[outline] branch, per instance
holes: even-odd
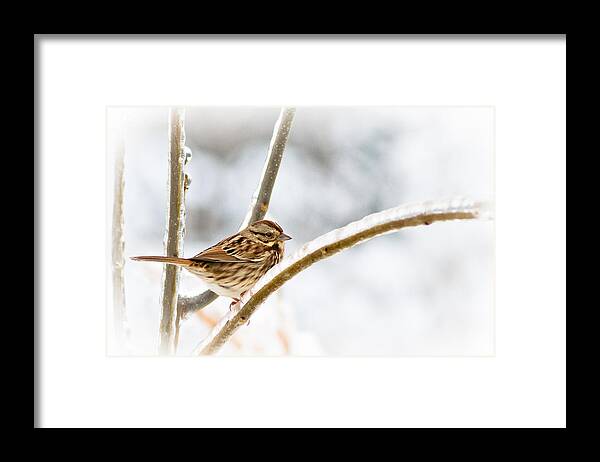
[[[253,196],[246,216],[238,230],[242,230],[250,224],[261,219],[265,216],[268,209],[272,192],[289,134],[291,126],[295,113],[295,108],[284,108],[281,109],[279,117],[275,125],[266,160],[265,161],[260,182]],[[218,298],[218,294],[208,290],[197,296],[187,297],[183,296],[179,298],[178,309],[180,313],[180,318],[185,319],[189,314],[204,308]]]
[[[246,216],[239,229],[242,230],[252,223],[264,218],[270,203],[270,199],[289,134],[295,113],[295,108],[286,108],[282,108],[278,119],[275,125],[267,156],[259,184],[253,196]]]
[[[124,256],[124,214],[123,207],[124,185],[124,158],[125,152],[123,136],[120,133],[115,152],[113,215],[112,238],[112,265],[114,326],[116,338],[120,349],[125,347],[129,337],[129,333],[126,312],[125,295],[124,272],[125,259]]]
[[[165,256],[182,257],[183,249],[183,238],[185,230],[185,212],[184,201],[186,181],[184,171],[185,160],[186,162],[184,123],[185,113],[183,109],[170,109],[169,138],[170,142],[169,151],[169,198],[167,214],[167,224],[165,238]],[[176,333],[177,305],[180,268],[174,265],[164,265],[163,273],[162,314],[159,332],[160,338],[159,350],[161,355],[169,355],[174,353],[176,346],[175,341]]]
[[[437,221],[464,219],[491,218],[484,204],[458,199],[447,201],[441,201],[401,206],[370,215],[358,221],[351,223],[344,227],[334,230],[307,243],[294,254],[288,257],[272,268],[242,298],[232,311],[221,320],[195,349],[193,354],[208,355],[216,353],[244,323],[248,322],[252,314],[268,297],[290,279],[313,264],[321,260],[374,237],[396,231],[408,227],[430,224]]]
[[[182,319],[186,319],[190,314],[202,309],[207,306],[219,297],[216,293],[209,290],[207,290],[199,295],[193,296],[180,296],[178,302],[178,309],[181,314],[180,317]]]

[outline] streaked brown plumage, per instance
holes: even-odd
[[[284,241],[290,239],[276,222],[265,220],[259,220],[237,233],[224,239],[211,247],[190,258],[165,257],[161,256],[146,256],[130,257],[133,260],[161,262],[180,266],[201,278],[211,290],[220,295],[230,297],[237,301],[242,294],[250,288],[272,267],[280,261],[284,253]]]

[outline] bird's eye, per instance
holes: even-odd
[[[273,236],[273,232],[267,232],[266,235],[268,238],[272,238]]]

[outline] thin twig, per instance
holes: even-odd
[[[182,257],[183,249],[183,238],[185,230],[185,209],[184,205],[185,185],[184,167],[185,163],[185,142],[184,123],[185,113],[183,108],[170,109],[169,118],[169,180],[168,184],[169,194],[165,240],[165,256]],[[176,328],[178,291],[180,268],[174,265],[164,265],[163,274],[162,309],[162,314],[159,333],[160,337],[159,352],[163,355],[173,354],[175,350],[175,334]]]
[[[290,279],[314,263],[376,236],[396,231],[403,228],[421,225],[428,225],[437,221],[467,219],[488,218],[487,208],[483,204],[459,199],[449,201],[431,202],[401,206],[370,215],[358,221],[330,232],[306,244],[298,251],[275,266],[251,289],[243,297],[230,313],[221,319],[219,323],[195,349],[193,354],[206,355],[214,354],[228,341],[238,328],[247,322],[258,307],[274,292]]]
[[[113,287],[113,302],[114,324],[115,333],[119,348],[123,350],[127,345],[129,334],[126,312],[124,275],[125,258],[124,255],[124,212],[123,208],[124,196],[124,161],[125,151],[123,135],[120,133],[115,151],[114,188],[113,211],[112,242],[112,265]]]
[[[253,195],[247,214],[239,229],[240,231],[252,223],[263,218],[268,210],[270,199],[286,145],[292,123],[295,113],[295,108],[287,108],[285,107],[281,109],[279,117],[275,125],[272,137],[259,184]],[[182,319],[186,319],[189,314],[204,308],[218,298],[218,294],[208,290],[199,295],[190,297],[182,296],[179,299],[178,310]]]
[[[246,216],[239,229],[242,230],[252,223],[264,218],[270,203],[270,199],[289,134],[295,113],[295,108],[286,108],[282,108],[278,119],[275,125],[267,156],[259,184],[253,196]]]
[[[217,294],[209,290],[208,290],[196,296],[180,296],[178,300],[178,309],[181,314],[181,319],[186,319],[190,314],[202,309],[207,306],[219,297]]]

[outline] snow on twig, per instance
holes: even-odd
[[[126,312],[125,291],[125,265],[124,248],[125,244],[124,235],[124,190],[125,186],[124,175],[124,167],[125,147],[123,134],[119,132],[119,136],[115,150],[114,185],[112,240],[112,266],[113,300],[114,325],[115,333],[119,349],[123,350],[128,347],[129,337],[129,331]]]

